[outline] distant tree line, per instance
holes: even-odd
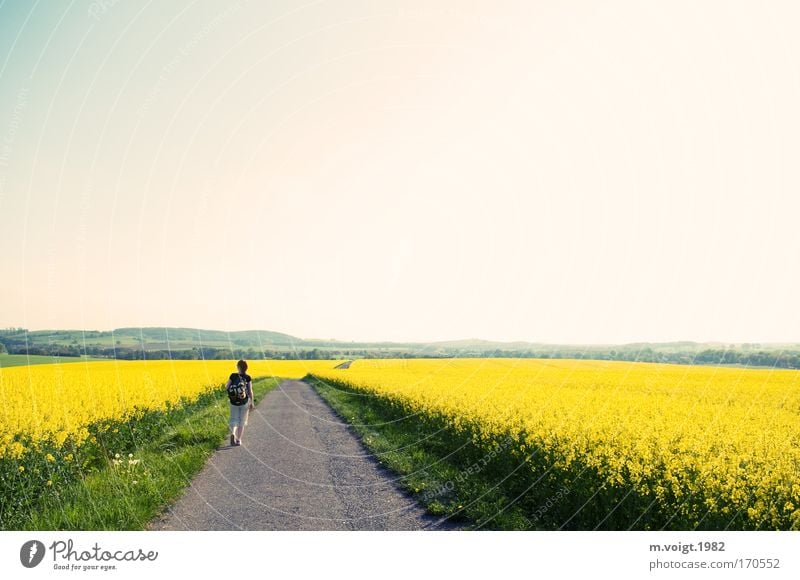
[[[0,349],[6,350],[11,354],[43,355],[47,356],[74,357],[83,356],[124,360],[160,360],[164,359],[183,360],[226,360],[242,358],[247,359],[282,359],[286,360],[309,359],[344,359],[343,353],[316,349],[286,351],[270,350],[216,348],[164,349],[144,350],[140,348],[123,347],[64,345],[44,345],[40,344],[30,345],[12,343],[6,346],[0,343]]]
[[[565,349],[538,351],[493,350],[469,353],[462,352],[457,355],[463,357],[524,358],[608,360],[681,364],[741,365],[795,369],[800,369],[800,351],[759,351],[753,352],[719,349],[707,349],[699,351],[685,351],[667,352],[655,350],[651,348],[644,348],[639,350],[629,350]]]

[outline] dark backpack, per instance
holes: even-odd
[[[243,405],[247,402],[248,395],[247,390],[247,384],[242,376],[240,374],[239,377],[238,382],[233,382],[227,389],[228,395],[231,403],[238,406]]]

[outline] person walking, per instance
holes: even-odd
[[[240,359],[237,363],[237,372],[231,374],[227,382],[226,387],[230,402],[230,415],[229,426],[231,431],[230,438],[230,446],[241,446],[244,428],[247,424],[249,413],[254,407],[254,400],[251,376],[246,373],[248,366],[247,362]]]

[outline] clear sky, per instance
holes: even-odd
[[[405,1],[136,2],[125,0],[45,2],[0,0],[0,326],[103,329],[157,325],[276,330],[308,338],[431,340],[474,337],[555,342],[620,342],[644,340],[799,341],[800,335],[800,4],[793,0],[464,1]]]

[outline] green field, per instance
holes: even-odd
[[[101,359],[82,357],[60,357],[32,355],[18,355],[0,354],[0,368],[4,368],[17,366],[45,364],[62,363],[68,363],[92,361]]]

